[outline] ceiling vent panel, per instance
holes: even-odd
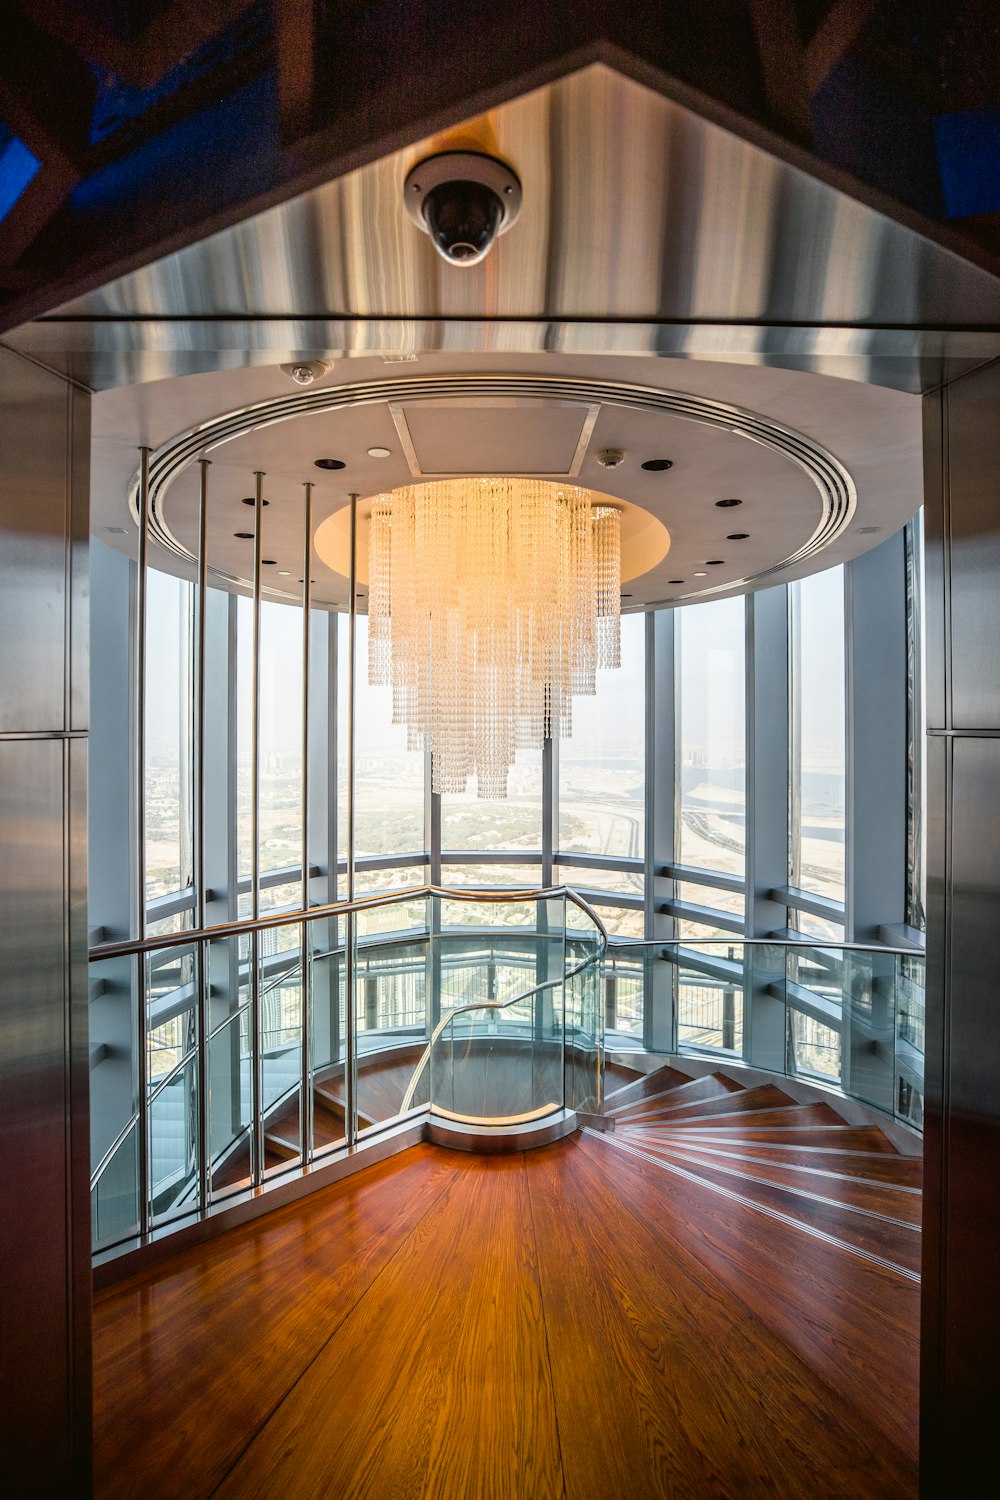
[[[412,476],[426,478],[473,474],[568,478],[578,475],[599,411],[599,405],[518,398],[487,397],[479,400],[469,398],[389,405]]]

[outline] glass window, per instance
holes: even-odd
[[[641,896],[644,891],[644,869],[621,871],[596,869],[564,862],[560,859],[556,868],[556,882],[581,890],[587,889]]]
[[[497,851],[512,850],[541,851],[542,753],[539,749],[520,749],[508,776],[508,797],[504,800],[479,799],[474,783],[463,793],[441,795],[441,844],[444,851],[454,850]],[[518,884],[497,869],[485,883]],[[484,883],[468,871],[460,880],[465,884]]]
[[[193,887],[192,830],[192,584],[172,575],[149,569],[147,575],[145,694],[146,753],[145,758],[145,852],[147,901]],[[175,921],[168,924],[171,931],[181,925]],[[190,921],[190,913],[184,914],[184,925]]]
[[[794,583],[790,589],[790,772],[789,885],[843,903],[845,892],[845,720],[844,571],[840,566]],[[790,921],[804,931],[802,915],[792,912]]]
[[[599,672],[596,696],[573,698],[573,735],[558,742],[559,800],[558,845],[559,851],[642,859],[644,848],[645,790],[645,614],[630,614],[621,619],[621,669]],[[618,872],[594,869],[572,878],[591,887],[642,893],[642,871],[623,876]],[[570,881],[568,870],[561,877]]]
[[[259,847],[259,866],[262,877],[275,870],[301,868],[302,840],[302,610],[266,600],[261,604]],[[262,912],[301,904],[301,883],[294,882],[262,888],[259,905]]]
[[[678,611],[677,690],[678,781],[677,790],[679,811],[678,858],[682,864],[743,876],[745,868],[745,600],[741,597],[716,601]]]
[[[407,727],[392,723],[392,690],[368,685],[368,622],[364,615],[357,618],[355,769],[355,798],[356,858],[425,851],[424,751],[407,749]],[[338,846],[343,858],[347,850],[347,703],[349,620],[345,615],[338,619],[339,678],[338,683]],[[418,883],[419,871],[410,870],[400,884]],[[395,884],[389,872],[379,872],[379,886]]]

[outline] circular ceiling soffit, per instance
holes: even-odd
[[[671,535],[663,523],[644,508],[585,486],[573,486],[585,491],[594,506],[609,505],[620,513],[621,563],[621,583],[628,582],[655,567],[668,555]],[[328,567],[343,578],[350,576],[350,506],[345,506],[329,515],[315,530],[314,543],[317,554]],[[356,578],[361,585],[368,586],[368,532],[374,495],[360,499],[357,506],[358,536]],[[568,488],[565,482],[545,481],[545,488],[556,491]],[[417,488],[422,481],[416,481],[406,489]],[[426,480],[427,485],[443,481]],[[397,491],[387,491],[390,497]]]
[[[808,540],[788,555],[756,571],[720,584],[647,603],[648,607],[750,589],[820,553],[847,530],[857,506],[857,492],[849,471],[826,449],[803,434],[752,411],[696,395],[621,382],[573,377],[490,374],[458,374],[375,380],[334,387],[308,388],[220,415],[165,442],[150,456],[148,518],[151,539],[189,564],[197,561],[192,550],[176,537],[164,518],[164,501],[171,484],[185,468],[230,441],[271,425],[322,412],[410,401],[472,397],[527,397],[542,400],[597,403],[604,406],[667,414],[737,435],[768,449],[795,465],[813,483],[820,500],[820,517]],[[217,577],[249,589],[251,579],[219,569],[210,569]],[[139,473],[135,473],[128,498],[134,519],[138,519]],[[297,601],[298,596],[270,586],[263,591],[271,597]]]

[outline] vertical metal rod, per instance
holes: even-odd
[[[253,564],[253,616],[251,734],[251,919],[259,919],[260,877],[259,842],[260,792],[260,676],[263,471],[255,471],[255,518]],[[250,953],[251,973],[251,1030],[253,1141],[253,1181],[256,1186],[261,1181],[264,1163],[264,1136],[262,1110],[262,1027],[259,960],[259,934],[251,933]]]
[[[355,782],[357,583],[357,494],[352,492],[350,497],[349,630],[347,700],[348,725],[347,730],[347,900],[353,901],[355,894]],[[345,1117],[347,1145],[353,1145],[357,1136],[356,1105],[356,950],[356,913],[347,912],[345,939],[346,995]]]
[[[145,774],[146,747],[145,718],[146,621],[150,468],[150,449],[144,446],[140,451],[138,503],[138,537],[135,635],[134,746],[136,787],[135,808],[135,828],[136,834],[134,900],[135,905],[134,926],[138,939],[146,937],[146,861]],[[148,1231],[150,1223],[150,1142],[149,1137],[146,978],[147,960],[142,954],[136,957],[138,1114],[139,1124],[139,1227],[142,1235]]]
[[[209,460],[201,458],[198,521],[198,559],[195,664],[195,722],[194,751],[195,791],[192,810],[196,907],[196,926],[203,929],[206,917],[204,830],[205,806],[205,771],[206,637],[208,570],[207,513]],[[210,1143],[208,1072],[208,1038],[209,1034],[207,954],[205,944],[199,942],[196,952],[198,1062],[199,1200],[204,1210],[209,1206],[211,1191],[209,1156]]]
[[[309,781],[310,736],[309,731],[312,528],[312,482],[304,483],[304,542],[302,671],[302,758],[301,781],[302,817],[302,886],[301,905],[303,910],[308,910],[310,895]],[[304,1165],[311,1157],[313,1101],[311,1080],[312,968],[310,950],[310,924],[302,922],[300,937],[301,973],[301,1007],[300,1011],[302,1088],[300,1118],[300,1153]]]

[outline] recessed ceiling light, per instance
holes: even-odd
[[[346,466],[346,462],[333,458],[322,458],[314,461],[314,466],[323,470],[335,471],[344,469]]]
[[[695,571],[693,577],[704,577],[708,575],[703,571]]]
[[[716,500],[715,505],[720,508],[728,508],[740,506],[743,503],[741,499],[732,497]]]
[[[290,570],[279,570],[279,576],[286,577],[291,576]]]
[[[261,559],[262,566],[267,566],[276,565],[276,559]]]
[[[706,566],[717,566],[724,565],[725,560],[719,559],[713,559],[711,560],[706,560]]]
[[[391,450],[384,447],[375,446],[368,449],[367,452],[369,457],[378,458],[387,458],[391,456]]]
[[[621,599],[631,599],[634,595],[627,593],[622,593],[620,596]]]
[[[732,541],[741,541],[749,538],[749,533],[733,533],[727,535],[726,539]]]
[[[641,464],[641,468],[646,471],[656,472],[660,472],[668,470],[673,466],[673,461],[663,458],[658,458],[645,461]]]
[[[679,585],[684,583],[686,581],[683,579],[672,579],[667,582],[672,585]]]
[[[256,506],[256,496],[251,496],[242,498],[242,504],[249,506]],[[262,499],[262,506],[267,507],[270,502],[266,499]]]
[[[237,539],[252,540],[254,539],[254,533],[252,532],[241,531],[233,534]]]

